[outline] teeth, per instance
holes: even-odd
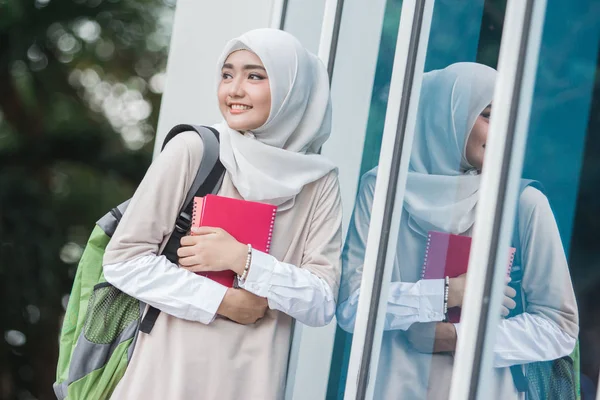
[[[230,107],[235,110],[249,110],[251,107],[245,105],[233,104]]]

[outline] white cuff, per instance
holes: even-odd
[[[246,279],[238,281],[238,286],[260,297],[266,297],[271,285],[270,283],[277,261],[274,257],[270,255],[255,249],[252,249],[252,259]]]
[[[228,288],[225,286],[207,278],[203,283],[202,288],[204,304],[203,305],[203,311],[195,314],[193,319],[202,323],[207,324],[211,323],[216,317],[218,309],[223,300]]]
[[[444,287],[445,283],[443,279],[424,279],[419,281],[420,287],[420,294],[419,298],[420,302],[419,309],[419,321],[423,322],[434,321],[443,321],[445,317],[444,312]]]

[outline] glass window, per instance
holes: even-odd
[[[457,337],[460,331],[460,319],[470,247],[481,180],[481,174],[497,74],[494,68],[498,56],[487,47],[480,47],[480,37],[493,31],[494,24],[481,25],[491,17],[503,16],[504,8],[491,6],[485,9],[482,1],[475,4],[452,2],[438,2],[435,6],[415,126],[412,151],[409,162],[406,190],[398,220],[392,221],[392,229],[397,231],[397,241],[388,246],[394,260],[389,292],[381,294],[386,300],[383,335],[378,363],[374,386],[374,398],[395,398],[400,392],[405,399],[447,398],[450,388]],[[363,175],[344,250],[344,271],[337,321],[344,327],[345,319],[355,318],[364,260],[366,237],[378,170],[376,164]],[[507,315],[512,307],[509,303],[502,312]],[[493,38],[487,38],[487,43],[494,43]]]
[[[600,326],[597,321],[600,259],[594,233],[600,226],[599,173],[598,160],[600,120],[598,46],[600,35],[600,9],[594,0],[579,0],[574,2],[560,1],[548,3],[539,59],[514,229],[510,242],[509,256],[499,324],[494,326],[496,341],[493,346],[493,386],[487,390],[492,399],[522,398],[524,389],[540,398],[594,398],[599,370]],[[376,399],[445,399],[449,396],[457,339],[461,333],[461,315],[470,247],[474,226],[490,122],[496,107],[511,107],[493,104],[505,2],[488,0],[472,3],[437,1],[435,7],[419,102],[405,195],[396,225],[398,242],[388,248],[394,260],[389,292],[382,294],[387,300],[383,337],[374,380]],[[344,249],[344,274],[338,307],[338,324],[351,332],[361,280],[365,247],[379,155],[369,156],[369,143],[381,143],[376,134],[367,134],[360,183]],[[351,337],[338,329],[328,398],[342,398],[344,373]],[[383,124],[385,112],[377,118],[374,99],[368,128]]]
[[[534,93],[512,244],[516,248],[515,271],[511,284],[517,291],[517,307],[498,328],[494,356],[495,363],[503,366],[525,364],[511,369],[513,376],[526,377],[531,395],[532,390],[542,398],[575,398],[579,390],[585,399],[594,398],[598,375],[598,356],[600,349],[597,318],[600,303],[597,295],[600,284],[598,269],[600,254],[594,235],[595,229],[600,226],[598,197],[600,185],[598,161],[600,119],[598,73],[598,48],[600,36],[600,8],[595,0],[548,2]]]

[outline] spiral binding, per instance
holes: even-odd
[[[510,252],[509,267],[507,272],[507,276],[510,276],[510,272],[511,273],[514,261],[516,251],[512,251]]]
[[[190,231],[193,226],[196,226],[197,220],[197,206],[198,202],[197,199],[194,199],[193,203],[192,218],[192,222],[190,225]]]
[[[270,226],[269,231],[266,247],[266,252],[269,253],[270,251],[270,247],[272,239],[273,234],[273,230],[276,216],[276,209],[273,209],[272,217]]]
[[[431,240],[431,234],[429,233],[428,235],[426,249],[424,259],[423,266],[421,274],[421,279],[423,279],[425,278],[426,268],[428,260],[428,256],[430,248]]]

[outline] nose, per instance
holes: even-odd
[[[232,81],[229,86],[229,96],[234,98],[238,97],[243,97],[244,93],[242,81],[243,80],[239,78],[241,77],[237,77],[232,80]]]

